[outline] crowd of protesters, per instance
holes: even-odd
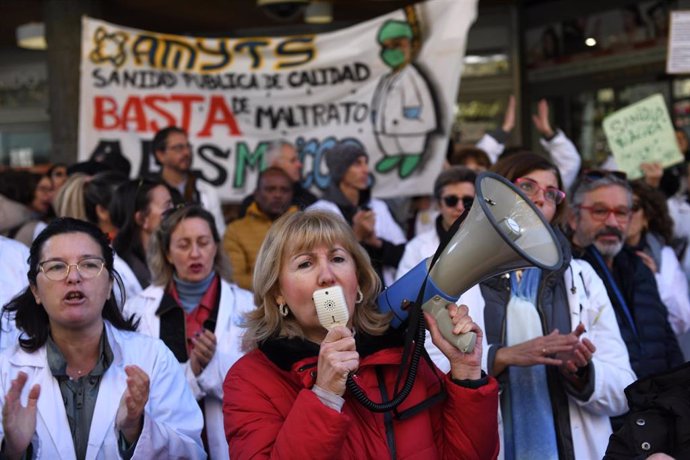
[[[406,219],[398,219],[370,187],[369,153],[361,144],[340,142],[325,154],[331,184],[318,197],[302,186],[299,154],[289,142],[272,142],[254,192],[243,201],[240,219],[224,221],[217,192],[192,173],[193,154],[185,131],[172,126],[157,132],[151,145],[162,170],[157,176],[132,178],[125,160],[54,166],[44,174],[9,169],[0,172],[0,299],[3,306],[0,337],[1,454],[11,459],[71,451],[79,458],[200,458],[309,457],[317,451],[320,458],[401,458],[413,453],[430,458],[685,458],[689,438],[681,427],[690,415],[689,337],[690,323],[690,175],[681,166],[664,172],[658,165],[643,165],[644,178],[631,182],[619,170],[583,167],[578,151],[562,130],[551,128],[548,103],[540,101],[533,119],[545,152],[504,147],[515,121],[515,102],[511,97],[502,127],[485,135],[476,146],[452,147],[428,197],[410,197]],[[474,331],[479,342],[472,353],[462,353],[441,336],[434,320],[428,316],[425,361],[409,398],[423,407],[403,417],[390,411],[378,418],[354,400],[346,384],[353,374],[368,395],[385,402],[398,387],[396,372],[403,364],[402,331],[390,328],[390,319],[376,310],[376,294],[436,252],[454,223],[473,205],[476,175],[485,169],[505,177],[531,202],[550,226],[564,257],[562,265],[552,270],[528,269],[498,275],[468,289],[448,311],[456,333]],[[325,330],[317,320],[311,293],[337,284],[344,288],[350,319],[347,326]],[[441,402],[430,396],[438,390],[446,396]],[[689,161],[687,142],[678,143]]]

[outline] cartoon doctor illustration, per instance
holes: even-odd
[[[397,167],[401,178],[408,177],[419,164],[426,149],[430,135],[438,131],[439,123],[436,102],[428,81],[420,69],[412,62],[415,53],[414,34],[412,27],[408,22],[399,20],[388,20],[379,29],[377,40],[381,47],[380,57],[385,64],[391,68],[390,72],[381,77],[374,94],[371,110],[374,132],[378,145],[384,156],[375,166],[377,172],[385,173]]]

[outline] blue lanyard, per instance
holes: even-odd
[[[602,268],[608,282],[622,309],[624,314],[630,325],[636,337],[638,336],[638,331],[626,302],[604,260],[598,250],[591,246],[588,251],[596,258],[597,262]]]

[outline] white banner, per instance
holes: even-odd
[[[386,197],[429,193],[444,160],[462,68],[467,32],[476,15],[476,0],[431,0],[331,33],[282,37],[210,38],[170,35],[128,28],[84,17],[80,93],[79,160],[89,159],[93,154],[119,151],[131,161],[133,176],[157,171],[150,144],[156,131],[172,124],[187,130],[194,153],[193,167],[203,179],[216,186],[223,201],[237,201],[254,190],[256,176],[263,165],[263,152],[271,141],[284,140],[296,146],[302,160],[304,186],[324,190],[330,178],[322,155],[338,141],[359,142],[369,154],[375,196]]]

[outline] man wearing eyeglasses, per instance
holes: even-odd
[[[568,224],[572,233],[573,255],[590,262],[604,282],[618,321],[622,337],[628,349],[631,366],[639,378],[665,371],[684,362],[683,356],[668,321],[668,312],[659,295],[654,275],[635,252],[625,245],[625,237],[632,213],[632,191],[623,173],[607,171],[590,171],[585,173],[574,187]]]
[[[152,141],[154,154],[161,166],[160,177],[170,186],[175,188],[183,195],[185,202],[192,202],[200,204],[213,215],[219,234],[223,234],[225,230],[225,222],[221,208],[220,200],[215,189],[207,183],[198,179],[191,169],[193,157],[193,151],[186,132],[180,128],[171,126],[158,131]]]

